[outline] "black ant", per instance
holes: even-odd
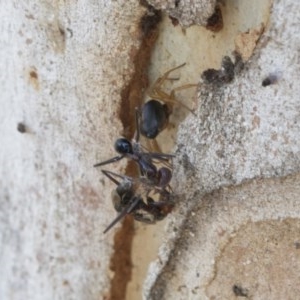
[[[136,179],[128,176],[120,175],[110,171],[102,170],[102,173],[117,185],[117,189],[113,191],[112,198],[113,204],[115,209],[119,214],[107,227],[104,231],[104,233],[108,232],[115,224],[128,214],[131,214],[135,220],[146,223],[151,224],[163,219],[170,213],[174,205],[171,199],[171,194],[169,188],[164,187],[159,189],[155,188],[147,178],[143,177]],[[152,197],[149,197],[150,193],[159,194],[159,198],[158,201],[154,201]],[[119,182],[117,178],[122,179]],[[146,203],[144,200],[146,197]]]
[[[163,187],[168,185],[170,181],[172,176],[171,167],[169,161],[175,156],[171,154],[156,153],[154,152],[144,152],[139,142],[140,134],[139,128],[137,125],[136,135],[135,139],[131,142],[125,138],[120,138],[116,140],[114,147],[115,149],[120,155],[99,163],[95,164],[94,167],[98,167],[121,160],[125,157],[129,158],[135,161],[139,166],[140,171],[142,176],[145,176],[154,186]],[[165,166],[158,169],[154,161],[164,164]],[[138,116],[136,112],[136,124],[138,124]]]
[[[175,92],[192,87],[198,86],[195,84],[189,84],[173,89],[170,94],[163,91],[161,87],[166,80],[175,80],[172,78],[168,78],[169,74],[174,71],[184,66],[184,63],[168,71],[161,77],[156,80],[149,94],[150,100],[146,102],[138,112],[139,117],[138,126],[142,135],[149,139],[155,139],[160,132],[168,126],[168,121],[169,117],[172,112],[172,104],[179,104],[194,114],[192,110],[184,104],[175,99]]]

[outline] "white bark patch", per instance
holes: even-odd
[[[103,230],[115,215],[111,202],[112,184],[100,182],[101,173],[92,167],[94,163],[114,155],[113,143],[120,133],[121,125],[116,116],[122,88],[128,81],[132,68],[128,59],[128,53],[140,45],[135,31],[143,11],[136,1],[51,1],[11,1],[1,4],[0,23],[1,38],[0,55],[1,110],[0,185],[0,262],[1,266],[0,299],[95,299],[104,298],[109,290],[109,262],[112,244],[112,235],[102,235]]]

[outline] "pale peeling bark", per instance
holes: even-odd
[[[178,132],[173,186],[178,203],[175,210],[168,218],[167,231],[162,225],[135,231],[140,246],[132,256],[144,258],[142,271],[133,276],[127,299],[141,299],[144,281],[143,299],[235,299],[234,290],[257,299],[283,298],[290,293],[292,299],[299,295],[298,281],[299,261],[299,179],[300,158],[299,129],[299,13],[300,6],[296,0],[275,1],[270,13],[270,23],[265,22],[265,11],[235,9],[236,1],[227,1],[223,7],[224,28],[217,34],[198,29],[203,37],[201,51],[196,39],[190,44],[190,38],[198,28],[184,31],[178,26],[168,25],[175,34],[166,34],[171,48],[153,54],[152,62],[154,79],[168,69],[187,61],[187,67],[180,71],[180,81],[187,83],[197,82],[202,71],[209,67],[218,68],[222,56],[231,54],[235,40],[245,59],[250,58],[241,72],[237,73],[233,82],[219,87],[200,85],[195,103],[197,117],[191,115],[186,120],[175,111],[170,123],[176,128],[183,121]],[[101,233],[115,215],[110,197],[113,187],[91,165],[114,155],[113,142],[123,130],[118,115],[122,92],[133,76],[133,64],[141,43],[139,22],[146,9],[135,1],[90,1],[77,2],[13,1],[1,4],[0,33],[1,98],[0,199],[0,299],[109,299],[112,274],[109,265],[112,252],[114,230],[105,236]],[[207,1],[208,5],[202,16],[192,13],[184,20],[177,15],[182,24],[204,24],[215,1]],[[177,131],[171,129],[158,141],[167,144]],[[263,88],[262,81],[271,74],[277,81]],[[145,281],[144,276],[150,260],[157,256],[158,260],[151,264]],[[241,25],[236,33],[227,29],[234,23]],[[283,270],[291,270],[291,281],[287,281]],[[184,10],[191,1],[182,1],[179,6]],[[142,261],[134,260],[133,274]],[[252,29],[247,23],[248,19],[254,20]],[[133,107],[121,107],[126,113]],[[155,237],[155,231],[159,231],[160,239]],[[165,47],[159,39],[158,47]],[[265,277],[271,273],[279,277]],[[120,169],[121,163],[111,169]],[[212,46],[214,40],[220,43]]]
[[[167,13],[171,17],[176,19],[182,26],[187,27],[193,25],[200,25],[205,26],[208,20],[213,14],[215,10],[217,4],[217,0],[149,0],[148,2],[156,8],[162,10]]]
[[[0,263],[1,267],[0,284],[0,299],[104,299],[110,288],[109,258],[112,252],[112,237],[101,233],[114,215],[110,196],[113,185],[100,183],[101,173],[93,168],[93,164],[114,155],[113,142],[122,129],[117,114],[121,91],[130,78],[133,68],[129,53],[133,55],[139,46],[139,36],[136,27],[145,10],[135,1],[96,1],[1,1],[0,24],[1,107],[0,112],[1,125],[0,172]],[[21,133],[16,129],[19,122],[25,124],[25,132]]]

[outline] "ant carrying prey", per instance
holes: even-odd
[[[118,213],[117,217],[108,225],[104,232],[105,233],[124,217],[128,214],[132,215],[135,220],[147,223],[154,223],[165,218],[171,211],[174,206],[172,191],[170,186],[170,182],[172,178],[172,160],[175,155],[156,152],[148,152],[140,143],[140,134],[149,139],[155,139],[158,134],[167,126],[170,114],[172,113],[172,105],[178,103],[193,113],[187,106],[177,101],[174,92],[196,86],[195,84],[190,84],[175,88],[168,94],[162,90],[163,83],[167,80],[174,80],[174,78],[169,78],[169,74],[175,70],[184,67],[185,63],[168,71],[161,77],[157,79],[150,93],[151,99],[143,105],[141,109],[136,109],[135,120],[136,130],[134,138],[131,142],[125,138],[120,138],[116,140],[114,147],[118,155],[105,161],[95,164],[94,167],[98,167],[119,161],[126,157],[137,163],[140,173],[140,177],[136,178],[118,174],[107,170],[102,170],[103,174],[116,184],[116,188],[113,192],[112,200],[115,209]]]
[[[114,173],[114,172],[103,170],[101,172],[117,185],[117,187],[112,194],[112,199],[115,210],[120,214],[110,223],[104,231],[104,233],[108,232],[115,224],[128,214],[131,214],[135,220],[146,223],[152,224],[165,218],[171,211],[174,205],[171,199],[171,194],[168,188],[165,187],[158,189],[152,186],[151,182],[145,177],[135,178]],[[158,201],[155,201],[150,194],[158,194]],[[121,182],[117,179],[121,179]]]
[[[175,156],[171,154],[156,153],[148,152],[144,152],[139,142],[140,134],[139,128],[137,125],[136,138],[131,142],[124,138],[120,138],[116,140],[114,147],[115,149],[120,155],[99,163],[95,164],[94,167],[98,167],[121,160],[125,157],[131,159],[137,163],[139,167],[141,175],[146,177],[150,181],[153,186],[164,187],[168,185],[170,181],[172,176],[170,160]],[[164,165],[164,167],[157,168],[155,161],[159,163]],[[136,113],[136,124],[138,121],[138,117]]]
[[[175,96],[175,92],[189,88],[198,86],[195,84],[189,84],[175,88],[169,94],[162,90],[162,86],[166,80],[176,80],[168,77],[170,73],[184,66],[185,63],[169,70],[161,77],[156,80],[152,88],[149,93],[150,100],[146,102],[138,112],[139,116],[138,126],[142,135],[149,139],[155,139],[159,133],[167,127],[170,115],[173,109],[172,104],[178,104],[182,106],[193,114],[194,113],[189,107],[182,103],[177,100]]]

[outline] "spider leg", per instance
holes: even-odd
[[[161,88],[163,84],[166,80],[171,79],[172,81],[172,78],[168,78],[169,74],[174,71],[184,66],[187,63],[184,63],[176,67],[171,69],[166,72],[159,78],[154,82],[153,87],[150,92],[149,95],[151,98],[156,98],[151,96],[151,95],[155,95],[157,90],[158,91],[162,89]]]
[[[187,106],[178,100],[177,100],[175,96],[175,92],[193,87],[197,87],[197,84],[187,84],[173,89],[170,94],[166,93],[162,88],[163,83],[170,78],[168,78],[169,74],[175,70],[180,68],[184,66],[185,64],[185,63],[172,69],[168,71],[161,77],[157,79],[153,85],[153,86],[149,93],[150,98],[156,99],[164,102],[171,105],[167,106],[171,113],[172,110],[172,104],[178,104],[182,106],[189,111],[195,115],[193,111]]]

